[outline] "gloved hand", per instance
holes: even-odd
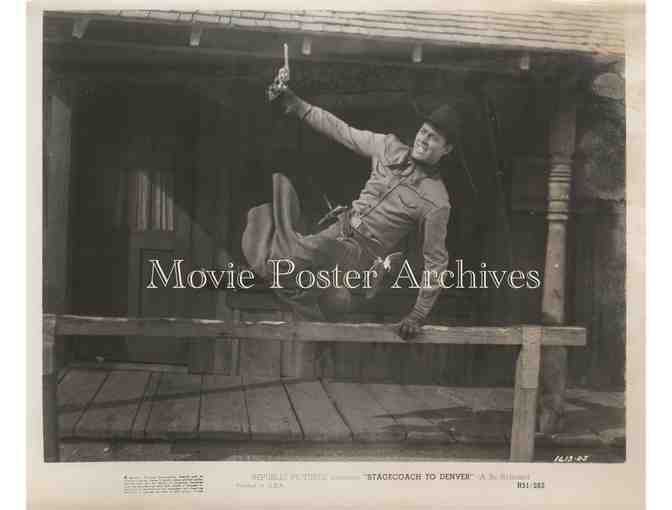
[[[282,67],[278,72],[273,82],[268,86],[267,91],[267,98],[269,102],[273,102],[277,98],[283,95],[283,94],[287,89],[287,84],[289,81],[289,69],[286,67]]]
[[[302,107],[302,102],[289,87],[278,88],[273,82],[267,89],[268,99],[274,107],[277,107],[280,112],[285,115],[292,114],[298,115],[299,113],[303,113],[306,107]]]
[[[404,318],[400,323],[398,329],[399,335],[402,339],[406,340],[410,340],[418,335],[421,331],[422,326],[424,321],[418,317],[411,313]]]

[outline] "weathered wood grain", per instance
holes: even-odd
[[[60,458],[58,422],[58,384],[65,373],[59,373],[56,357],[55,316],[45,318],[43,325],[43,334],[42,351],[43,355],[42,382],[42,406],[43,424],[44,458],[46,462],[57,462]]]
[[[340,442],[352,440],[352,434],[325,392],[322,384],[318,381],[297,382],[285,381],[285,385],[292,404],[304,433],[304,440],[309,441],[319,441]]]
[[[424,401],[407,391],[405,387],[392,384],[367,384],[366,387],[380,404],[395,420],[404,431],[406,440],[421,442],[432,442],[451,441],[450,434],[436,426],[436,422],[429,418],[430,413],[426,407]]]
[[[566,393],[566,397],[569,399],[578,399],[591,404],[596,404],[601,406],[617,408],[625,408],[625,394],[622,392],[597,392],[579,388],[569,388]]]
[[[519,462],[529,462],[533,460],[536,419],[536,412],[540,365],[541,361],[541,347],[540,342],[542,333],[541,328],[530,328],[525,329],[524,343],[519,353],[516,368],[516,376],[515,387],[510,459]]]
[[[58,383],[56,374],[52,373],[42,375],[42,400],[43,422],[44,457],[45,462],[58,462],[60,459],[60,449],[59,432],[57,402]]]
[[[56,335],[133,335],[187,337],[217,337],[264,340],[278,340],[369,343],[374,342],[407,343],[397,335],[393,326],[385,324],[370,324],[264,321],[234,323],[227,321],[201,319],[92,317],[59,315],[56,324]],[[425,326],[421,334],[413,343],[505,345],[520,345],[522,341],[522,327],[471,327]],[[543,327],[542,345],[585,346],[585,329],[577,327]]]
[[[241,376],[205,375],[203,379],[203,384],[201,394],[201,403],[199,431],[199,438],[204,439],[250,439],[250,433],[249,422]]]
[[[450,390],[455,398],[459,399],[467,407],[476,412],[488,409],[504,411],[505,410],[511,410],[513,405],[513,389],[509,388],[502,388],[476,387],[472,388],[464,387],[451,387]]]
[[[362,382],[394,382],[399,379],[399,375],[401,371],[402,360],[400,350],[404,351],[406,347],[399,345],[395,345],[383,343],[373,343],[366,346],[362,349],[362,355],[360,361],[360,376]]]
[[[111,362],[107,361],[101,362],[83,361],[72,361],[67,368],[102,369],[110,371],[133,371],[187,373],[188,367],[181,365],[175,365],[156,363]]]
[[[283,341],[281,345],[281,377],[291,377],[314,378],[319,375],[319,369],[317,365],[318,348],[319,344],[308,343],[304,342]],[[282,312],[282,320],[290,323],[294,321],[293,312]]]
[[[67,309],[68,297],[69,266],[68,261],[70,248],[68,244],[70,237],[69,232],[71,228],[70,211],[72,172],[72,89],[65,82],[48,82],[46,87],[47,99],[45,106],[47,110],[46,118],[48,123],[45,130],[45,157],[46,169],[45,174],[44,229],[44,278],[45,310],[51,312],[62,312]]]
[[[154,396],[158,388],[162,374],[161,372],[151,372],[144,389],[141,402],[131,428],[131,439],[145,439],[145,431],[154,402]]]
[[[92,402],[88,406],[84,414],[75,427],[74,433],[76,437],[97,438],[130,438],[132,426],[142,400],[146,385],[150,375],[148,372],[132,371],[112,371]]]
[[[354,441],[368,442],[389,441],[398,441],[405,439],[405,430],[380,404],[361,383],[340,382],[325,380],[324,385],[325,390],[352,432]]]
[[[61,437],[69,437],[73,436],[75,426],[107,377],[108,372],[100,370],[89,370],[71,369],[58,386],[59,433]]]
[[[288,398],[282,382],[279,378],[249,377],[244,377],[245,395],[250,423],[251,440],[271,440],[294,441],[303,439],[303,434]]]
[[[261,337],[247,338],[239,344],[239,375],[246,377],[281,378],[281,363],[282,359],[281,348],[282,346],[280,342],[267,342]],[[261,312],[241,312],[241,320],[264,321],[268,321],[272,323],[281,319],[281,312],[277,311],[273,312],[259,311]],[[233,329],[237,329],[235,325]]]
[[[421,344],[416,344],[410,341],[404,350],[405,351],[401,363],[399,378],[399,382],[403,384],[431,384],[435,383],[433,370],[431,370],[435,350],[433,345]]]
[[[154,396],[150,415],[145,431],[145,438],[159,439],[193,438],[197,436],[202,379],[202,375],[163,373],[157,391]]]

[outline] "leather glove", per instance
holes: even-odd
[[[283,114],[288,115],[294,115],[302,120],[310,109],[310,105],[301,99],[288,87],[277,89],[274,84],[271,84],[268,89],[269,98],[273,94],[277,94],[276,99],[272,100],[271,104],[276,105]]]
[[[278,72],[273,82],[268,86],[267,91],[267,98],[269,102],[273,102],[277,98],[283,95],[283,94],[287,89],[287,84],[289,80],[289,69],[283,66]]]
[[[421,331],[424,321],[418,317],[411,313],[404,318],[400,323],[398,327],[399,336],[405,340],[410,340],[419,335]]]

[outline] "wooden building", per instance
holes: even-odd
[[[266,288],[251,291],[146,289],[150,260],[184,259],[185,268],[225,268],[229,262],[241,264],[240,237],[247,208],[268,197],[271,172],[284,171],[296,182],[308,224],[324,213],[323,193],[336,203],[350,203],[367,178],[368,163],[276,112],[265,101],[264,90],[282,64],[282,43],[289,44],[293,90],[358,127],[412,137],[419,124],[418,110],[426,111],[467,90],[476,93],[496,114],[499,131],[482,131],[479,143],[496,150],[496,164],[444,174],[453,205],[448,244],[453,262],[460,259],[475,270],[483,260],[491,267],[541,271],[544,285],[537,289],[500,292],[445,290],[431,317],[431,322],[458,325],[541,323],[586,326],[588,346],[570,353],[568,370],[571,384],[616,389],[624,386],[625,346],[625,148],[623,92],[624,52],[622,12],[592,10],[565,12],[405,12],[133,11],[47,12],[44,21],[44,226],[44,312],[100,316],[283,319],[289,315]],[[289,343],[201,339],[189,341],[121,336],[92,343],[81,337],[66,341],[61,361],[181,365],[196,373],[284,375],[297,360],[313,375],[336,378],[461,385],[510,385],[515,350],[471,345],[322,344],[298,357]],[[354,321],[395,321],[413,305],[415,294],[387,292],[349,318]],[[412,258],[417,240],[408,239],[408,253]]]

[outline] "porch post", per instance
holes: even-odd
[[[547,214],[548,230],[546,244],[545,267],[542,300],[542,324],[547,325],[561,325],[565,322],[566,237],[572,181],[572,160],[575,148],[576,114],[576,102],[570,93],[562,92],[558,102],[558,106],[551,119],[549,133],[549,161]],[[563,413],[567,374],[567,352],[565,347],[544,347],[542,351],[541,374],[541,392],[539,422],[539,428],[542,433],[552,433],[556,427],[558,419]]]
[[[52,314],[69,312],[69,284],[70,188],[72,172],[71,142],[72,138],[72,118],[73,86],[70,81],[55,76],[47,69],[45,73],[45,92],[43,138],[44,145],[43,192],[43,311]],[[43,320],[43,382],[42,386],[44,458],[47,462],[59,462],[59,446],[57,404],[57,373],[64,356],[62,343],[56,343],[54,315],[50,315]]]
[[[45,85],[46,97],[44,117],[44,148],[45,152],[43,182],[43,239],[44,291],[43,301],[44,311],[52,313],[64,313],[68,311],[69,228],[70,210],[70,187],[72,171],[71,144],[72,122],[72,87],[66,80],[48,73]]]

